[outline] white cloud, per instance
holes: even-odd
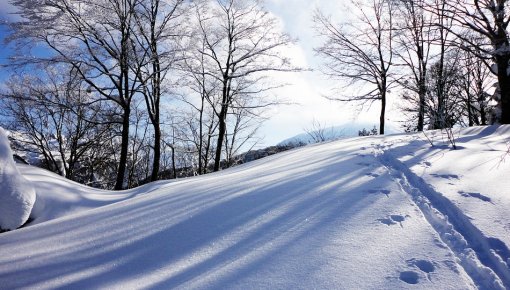
[[[258,132],[266,138],[261,146],[273,145],[289,137],[302,133],[304,128],[308,128],[314,119],[328,126],[333,126],[349,122],[355,119],[366,121],[372,121],[377,122],[377,116],[378,104],[374,104],[369,112],[358,112],[354,104],[329,100],[322,96],[330,93],[332,87],[338,84],[325,78],[318,70],[319,61],[312,49],[320,44],[320,40],[315,37],[312,18],[314,10],[318,7],[326,12],[342,11],[338,1],[268,0],[266,6],[274,16],[279,18],[283,24],[283,29],[292,36],[300,38],[297,44],[285,51],[285,55],[291,58],[296,65],[306,68],[311,68],[315,70],[299,73],[275,73],[271,75],[281,82],[291,84],[272,92],[279,98],[292,102],[292,105],[282,105],[272,108],[269,119]]]

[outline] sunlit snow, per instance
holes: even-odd
[[[427,133],[435,146],[431,146],[423,134],[352,138],[304,147],[275,155],[217,173],[171,182],[160,182],[126,192],[107,192],[90,189],[32,167],[20,166],[21,172],[36,185],[37,193],[46,201],[34,211],[34,224],[17,230],[0,234],[0,288],[52,288],[81,289],[85,288],[234,289],[403,289],[502,289],[510,287],[510,219],[510,158],[509,153],[510,125],[463,129],[457,136],[458,150],[450,150],[439,131]]]

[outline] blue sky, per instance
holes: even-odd
[[[3,43],[6,32],[4,26],[0,25],[0,42],[1,40],[0,49],[0,65],[4,65],[6,62],[7,55],[10,53]],[[1,67],[0,68],[0,82],[2,82],[5,78],[7,74],[5,68]]]
[[[271,118],[260,128],[259,133],[264,139],[258,147],[273,145],[283,140],[303,132],[304,128],[310,128],[313,120],[317,120],[322,124],[329,126],[338,125],[355,120],[377,123],[377,104],[375,104],[370,112],[358,113],[354,105],[326,100],[322,95],[329,94],[331,87],[336,84],[325,79],[318,70],[319,60],[312,49],[320,44],[320,40],[316,38],[312,26],[312,12],[318,7],[324,11],[331,12],[338,11],[334,15],[338,18],[342,17],[341,11],[345,10],[338,1],[322,0],[266,0],[265,5],[267,9],[280,19],[284,31],[299,39],[297,43],[285,53],[291,56],[298,65],[313,69],[313,71],[299,73],[281,74],[275,74],[274,77],[291,84],[274,92],[274,94],[281,98],[294,103],[290,105],[283,105],[271,108],[267,115]],[[0,19],[12,18],[13,8],[8,4],[7,0],[0,0]],[[0,48],[0,63],[4,63],[7,56],[11,51],[2,44]],[[4,81],[7,73],[3,67],[0,71],[0,82]],[[6,31],[4,27],[0,27],[0,39],[3,40]]]
[[[8,56],[11,54],[11,49],[5,45],[4,40],[8,30],[5,25],[0,25],[0,85],[2,85],[8,75],[7,69],[1,66],[6,65]],[[14,7],[9,4],[7,0],[0,0],[0,23],[3,23],[5,21],[11,21],[17,17],[11,13],[15,12]]]

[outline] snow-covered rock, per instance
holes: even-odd
[[[0,128],[0,228],[4,230],[10,230],[15,229],[23,225],[28,219],[36,199],[35,190],[31,183],[21,175],[15,164],[5,129]]]

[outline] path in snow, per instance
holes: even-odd
[[[441,237],[442,241],[456,254],[462,266],[481,289],[501,289],[510,288],[510,270],[505,262],[508,258],[508,250],[502,242],[494,238],[487,238],[472,224],[467,216],[448,199],[432,188],[395,157],[391,154],[391,150],[399,152],[399,148],[388,149],[383,145],[377,144],[374,149],[376,155],[380,161],[389,171],[393,177],[401,186],[403,190],[411,195],[414,201],[419,207],[431,225]],[[455,175],[441,175],[441,178],[459,178]],[[500,251],[502,247],[506,250]]]

